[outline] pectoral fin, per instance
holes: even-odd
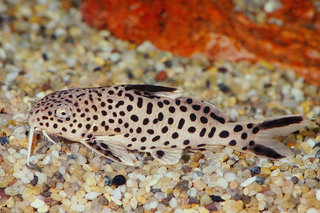
[[[155,149],[157,150],[152,150],[151,153],[152,157],[163,164],[173,165],[174,164],[178,163],[182,155],[183,150],[179,149]]]
[[[137,159],[133,153],[129,153],[125,146],[123,144],[124,137],[121,135],[117,135],[113,136],[95,136],[97,143],[100,147],[104,147],[109,149],[112,154],[116,157],[121,160],[121,162],[125,164],[130,166],[134,166]]]

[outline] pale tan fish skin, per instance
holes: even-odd
[[[164,164],[174,164],[178,162],[184,149],[205,151],[209,151],[222,146],[228,146],[236,150],[270,158],[278,159],[292,155],[291,151],[287,146],[272,138],[276,136],[283,136],[309,125],[309,120],[300,115],[290,115],[271,118],[260,121],[246,122],[228,122],[224,113],[212,104],[192,98],[182,97],[182,91],[174,88],[149,85],[121,85],[107,87],[71,89],[53,92],[35,103],[30,111],[28,118],[32,134],[35,129],[48,134],[60,136],[70,140],[80,142],[92,150],[110,159],[129,165],[134,165],[136,158],[132,152],[150,152],[154,158]]]

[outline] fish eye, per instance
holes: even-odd
[[[55,112],[55,116],[59,118],[64,119],[70,117],[72,114],[72,109],[69,105],[63,104],[58,104],[56,107]]]

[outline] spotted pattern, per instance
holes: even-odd
[[[212,105],[192,98],[179,97],[173,98],[170,95],[177,90],[173,88],[145,85],[124,85],[122,86],[76,89],[57,91],[50,94],[37,102],[32,108],[29,114],[29,123],[44,130],[48,133],[89,144],[93,150],[114,160],[119,160],[120,156],[113,156],[112,151],[112,145],[107,141],[95,141],[95,135],[104,135],[111,138],[119,135],[123,137],[118,143],[130,151],[149,151],[153,150],[157,158],[165,160],[167,152],[174,148],[183,149],[210,150],[210,146],[224,144],[243,151],[248,150],[260,155],[277,155],[269,150],[266,154],[263,147],[258,145],[253,139],[252,135],[256,135],[265,129],[285,126],[287,122],[298,123],[302,121],[298,118],[282,119],[278,124],[271,121],[266,121],[260,124],[250,123],[227,123],[226,118],[221,111]],[[158,96],[159,91],[162,95]]]

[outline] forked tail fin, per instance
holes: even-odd
[[[285,145],[279,141],[275,139],[275,137],[282,136],[286,136],[290,133],[294,132],[308,126],[311,122],[310,120],[301,115],[288,115],[286,116],[274,117],[266,119],[260,122],[255,124],[251,130],[252,132],[252,140],[249,141],[246,149],[251,152],[258,156],[261,156],[276,159],[292,156],[293,152]]]

